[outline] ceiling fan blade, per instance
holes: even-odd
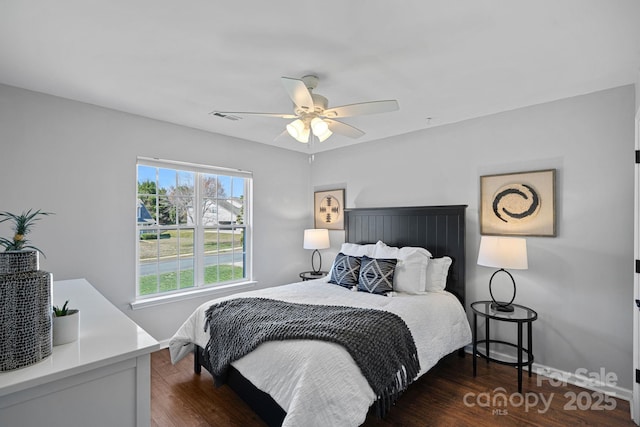
[[[273,117],[287,119],[294,119],[298,117],[294,114],[274,113],[248,112],[227,112],[213,111],[208,114],[212,115],[225,118],[229,118],[234,119],[228,116],[242,116],[249,115],[254,116]]]
[[[310,113],[314,111],[314,103],[311,94],[302,80],[285,77],[281,77],[282,84],[295,105],[299,108]]]
[[[275,137],[274,137],[273,141],[274,143],[278,142],[278,141],[286,136],[290,136],[289,135],[286,129],[285,130],[280,133],[280,134]]]
[[[330,118],[335,118],[356,116],[361,115],[374,114],[394,111],[398,110],[399,106],[397,100],[383,100],[381,101],[375,101],[346,105],[328,109],[324,111],[323,116]]]
[[[331,132],[352,138],[359,138],[366,133],[352,126],[336,120],[326,119],[324,120],[328,125],[329,129]]]

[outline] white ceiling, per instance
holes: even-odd
[[[471,118],[636,82],[640,66],[640,0],[406,0],[397,2],[378,0],[271,1],[157,0],[0,0],[0,83],[33,90],[208,131],[305,152],[316,152],[383,138]],[[248,117],[235,121],[209,116],[210,111],[292,112],[293,107],[280,82],[280,76],[297,77],[315,73],[321,80],[315,92],[328,97],[330,106],[385,99],[398,99],[400,111],[343,120],[367,133],[357,141],[335,135],[324,142],[307,146],[287,136],[278,137],[288,121],[284,119]]]

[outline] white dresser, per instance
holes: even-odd
[[[18,370],[0,373],[0,427],[75,427],[150,426],[150,353],[159,349],[159,343],[106,299],[84,279],[53,282],[53,304],[60,306],[68,299],[70,308],[80,308],[80,335],[78,341],[54,347],[52,356],[38,363]]]

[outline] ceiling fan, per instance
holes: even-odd
[[[337,119],[362,115],[395,111],[399,109],[398,102],[394,100],[383,100],[352,104],[329,108],[327,98],[321,95],[313,93],[319,81],[318,77],[314,75],[306,75],[300,79],[281,77],[282,83],[287,93],[293,102],[294,108],[293,114],[279,113],[233,112],[220,112],[216,111],[209,113],[220,116],[235,115],[247,115],[282,118],[294,120],[286,126],[286,131],[299,142],[308,143],[313,134],[321,143],[334,133],[353,138],[361,137],[364,132]]]

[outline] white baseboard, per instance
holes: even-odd
[[[164,339],[166,340],[159,341],[160,349],[164,349],[169,347],[170,338],[168,339]]]
[[[591,377],[565,371],[551,367],[539,364],[534,362],[532,366],[532,372],[536,374],[540,377],[545,377],[544,380],[552,382],[552,384],[562,385],[562,383],[567,383],[593,391],[599,392],[610,396],[628,401],[632,401],[633,394],[631,390],[623,388],[605,381],[599,381]],[[502,360],[504,360],[516,362],[516,358],[511,355],[492,351],[492,355],[497,355]],[[471,355],[473,353],[471,344],[465,347],[465,352]]]

